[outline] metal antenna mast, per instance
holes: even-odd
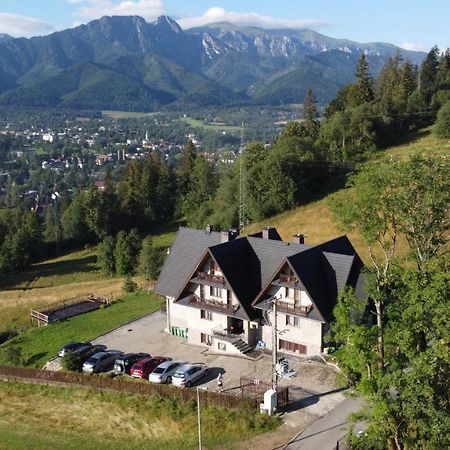
[[[245,157],[245,152],[246,148],[244,142],[244,124],[242,121],[241,128],[240,157],[240,163],[239,186],[239,223],[240,231],[242,232],[248,223],[247,206],[247,182],[246,178]]]

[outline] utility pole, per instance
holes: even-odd
[[[199,387],[197,387],[197,402],[198,422],[198,444],[199,450],[202,450],[202,445],[201,426],[201,421],[200,402]]]
[[[199,393],[200,389],[203,390],[207,390],[207,388],[197,387],[196,389],[197,391],[197,401],[198,429],[198,446],[199,450],[202,450],[202,438],[201,423],[201,419],[200,400],[200,395]]]
[[[278,344],[277,340],[278,340],[277,316],[277,305],[278,299],[275,295],[272,300],[274,321],[272,328],[272,385],[272,389],[277,392],[278,377],[277,370],[278,354],[277,350]]]

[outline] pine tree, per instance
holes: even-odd
[[[311,88],[309,88],[303,104],[303,118],[302,127],[305,136],[310,137],[314,139],[318,136],[320,125],[317,119],[318,115],[317,102],[314,96]]]
[[[184,195],[188,192],[189,188],[189,182],[190,174],[193,169],[197,155],[196,148],[192,141],[190,139],[184,147],[181,153],[181,156],[177,170],[178,179],[179,183],[179,191],[180,195]]]
[[[426,103],[429,105],[431,101],[432,96],[436,89],[437,76],[439,64],[439,50],[437,46],[434,46],[427,55],[426,59],[422,63],[420,71],[419,86],[420,91],[424,97]]]
[[[373,80],[369,73],[367,60],[364,53],[362,53],[357,65],[356,76],[357,80],[355,84],[355,93],[356,106],[373,101],[374,99],[374,87]]]

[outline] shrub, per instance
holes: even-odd
[[[450,138],[450,101],[447,101],[441,108],[438,113],[437,118],[435,125],[434,130],[437,135],[442,138]]]
[[[74,371],[81,371],[82,365],[82,360],[72,351],[70,351],[65,353],[65,354],[61,360],[61,365],[65,370]]]
[[[10,346],[5,349],[5,355],[7,360],[10,364],[15,366],[22,365],[23,361],[22,353],[22,349],[19,347],[14,346]]]
[[[129,293],[136,292],[138,288],[138,286],[136,282],[134,281],[130,275],[128,275],[125,280],[122,289],[123,287],[124,292]]]

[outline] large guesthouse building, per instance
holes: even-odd
[[[343,236],[316,246],[305,245],[303,235],[296,235],[292,242],[283,242],[275,228],[265,228],[261,232],[247,236],[240,236],[236,230],[215,232],[209,226],[204,230],[180,228],[157,282],[155,291],[166,297],[167,331],[186,337],[189,343],[208,347],[219,353],[252,355],[254,347],[273,349],[272,335],[276,334],[278,350],[291,354],[310,356],[320,354],[324,347],[324,338],[333,319],[333,310],[339,291],[348,286],[354,289],[357,296],[363,298],[362,262],[347,237]],[[272,332],[276,319],[277,333]]]

